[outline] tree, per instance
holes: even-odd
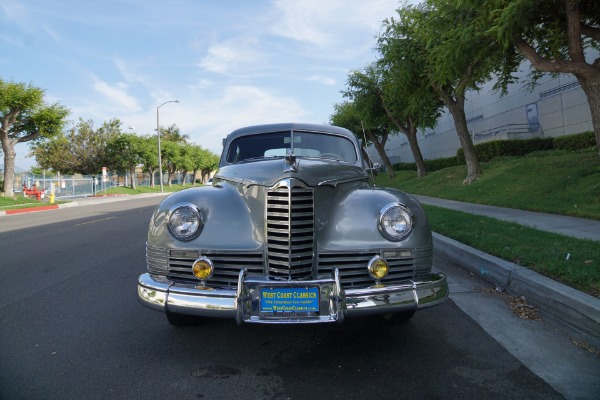
[[[144,139],[134,134],[127,134],[123,133],[110,139],[106,148],[109,161],[108,165],[111,169],[122,170],[128,170],[131,178],[131,182],[130,185],[131,189],[136,189],[135,171],[137,166],[142,163],[143,145],[143,141]]]
[[[426,175],[425,164],[418,144],[417,133],[418,129],[430,128],[434,127],[440,114],[440,110],[443,105],[423,71],[424,60],[423,52],[415,51],[419,48],[415,44],[415,36],[409,24],[398,24],[394,25],[389,21],[384,21],[384,31],[378,36],[378,47],[381,57],[377,62],[377,66],[381,70],[382,82],[382,95],[386,112],[397,128],[406,135],[417,167],[417,174],[420,178]]]
[[[596,0],[521,0],[517,1],[511,0],[470,0],[464,2],[466,6],[474,6],[487,11],[486,23],[490,32],[502,43],[509,54],[513,47],[530,62],[535,71],[532,75],[533,83],[544,73],[556,74],[561,73],[574,74],[587,97],[590,108],[595,135],[597,150],[600,156],[600,57],[586,60],[586,51],[591,48],[600,50],[600,3]],[[510,73],[515,67],[509,64],[502,75],[502,85],[510,81]]]
[[[184,143],[180,143],[180,152],[176,162],[176,167],[182,175],[182,184],[185,185],[186,178],[189,171],[192,171],[194,167],[193,159],[194,145]],[[195,175],[192,180],[192,185],[195,178]]]
[[[140,161],[144,168],[150,175],[151,183],[151,187],[155,187],[155,173],[158,169],[158,143],[157,136],[152,135],[142,137],[142,140],[140,144]]]
[[[117,118],[103,123],[100,128],[94,130],[94,124],[92,120],[85,121],[80,118],[78,124],[66,132],[62,132],[55,137],[35,144],[32,148],[31,154],[35,156],[36,160],[41,167],[70,174],[77,173],[88,175],[99,174],[103,166],[108,166],[110,160],[107,151],[108,142],[121,134],[121,123]]]
[[[161,138],[166,141],[169,141],[179,143],[186,143],[191,137],[187,134],[181,134],[180,129],[174,124],[166,128],[161,128]]]
[[[360,119],[361,123],[361,129],[375,147],[386,169],[388,175],[391,179],[395,176],[392,165],[385,151],[385,145],[392,130],[392,124],[385,111],[379,79],[374,69],[366,68],[364,72],[360,71],[352,71],[348,77],[346,90],[342,91],[344,97],[350,99],[351,103]]]
[[[467,167],[467,176],[463,182],[469,184],[481,174],[481,169],[467,125],[464,109],[466,94],[469,90],[478,90],[481,85],[491,79],[493,74],[501,69],[507,55],[497,41],[493,40],[481,18],[483,14],[479,7],[469,6],[462,0],[428,0],[415,7],[408,6],[398,10],[399,18],[384,21],[385,35],[389,45],[394,45],[395,40],[404,40],[412,51],[420,56],[424,76],[453,117],[456,131],[464,153]]]
[[[172,185],[172,178],[176,171],[181,151],[181,147],[178,143],[170,141],[161,142],[161,160],[163,164],[163,170],[166,170],[168,175],[168,186],[171,187]]]
[[[189,171],[193,171],[193,182],[196,182],[197,173],[200,172],[202,181],[204,182],[204,178],[218,167],[219,157],[210,151],[198,145],[190,145],[186,151],[186,157],[190,163],[186,165]]]
[[[366,137],[362,137],[363,124],[356,108],[351,102],[344,102],[339,104],[334,104],[334,112],[330,117],[329,123],[332,125],[343,127],[353,132],[363,139],[361,142],[361,153],[368,166],[372,168],[373,164],[365,148],[373,142]]]
[[[26,142],[34,142],[43,138],[51,138],[60,132],[70,111],[57,103],[49,105],[44,101],[44,91],[30,84],[7,82],[0,78],[0,139],[4,156],[4,196],[14,196],[14,173],[16,153],[14,149],[16,144]]]
[[[213,171],[217,170],[220,160],[219,156],[209,150],[203,149],[203,151],[205,154],[203,166],[201,170],[203,177],[208,177]]]

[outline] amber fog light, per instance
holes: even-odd
[[[192,268],[193,273],[195,277],[202,281],[208,279],[212,276],[214,269],[212,261],[206,257],[201,257],[194,261]]]
[[[377,281],[378,281],[386,277],[389,271],[389,267],[386,261],[378,256],[374,256],[369,262],[368,265],[368,269],[369,275]]]

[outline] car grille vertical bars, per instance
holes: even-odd
[[[267,234],[268,270],[270,276],[288,279],[312,279],[312,274],[314,251],[314,205],[313,190],[307,187],[297,179],[285,179],[276,184],[273,188],[268,190],[266,220]]]

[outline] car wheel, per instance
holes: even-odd
[[[392,323],[397,324],[404,324],[408,322],[414,315],[416,311],[414,310],[410,310],[412,311],[406,311],[394,313],[388,313],[383,315],[384,318]]]
[[[169,323],[173,326],[181,327],[185,327],[194,326],[198,324],[200,320],[200,318],[196,316],[169,312],[166,312],[167,319]]]

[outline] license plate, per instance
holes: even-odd
[[[262,287],[260,290],[260,312],[265,317],[306,317],[318,315],[319,311],[319,287]]]

